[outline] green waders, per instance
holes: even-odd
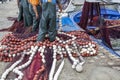
[[[35,13],[33,9],[33,7],[30,3],[29,8],[29,10],[32,16],[33,20],[32,32],[36,31],[36,29],[38,29],[40,21],[41,15],[41,6],[39,5],[37,6],[38,16],[39,14],[39,19],[36,19],[36,17]]]
[[[27,0],[22,0],[20,1],[19,10],[18,21],[24,20],[24,26],[28,26],[28,27],[32,25],[32,16],[29,11],[29,2],[28,4]]]
[[[56,28],[56,5],[52,3],[48,2],[44,3],[42,3],[42,15],[39,27],[39,32],[38,36],[37,41],[43,41],[45,37],[45,36],[48,32],[49,35],[49,38],[51,42],[54,41],[57,33]]]

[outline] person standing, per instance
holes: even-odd
[[[21,21],[23,20],[24,22],[24,26],[27,27],[31,26],[32,24],[32,16],[29,11],[29,5],[28,0],[17,0],[18,8],[19,8],[19,12],[18,19],[16,20]]]
[[[57,4],[60,10],[61,13],[62,11],[62,7],[59,0],[41,0],[42,4],[42,15],[39,27],[39,31],[38,35],[37,42],[42,41],[40,42],[44,41],[45,36],[48,32],[49,36],[49,40],[52,42],[55,40],[57,32],[56,27],[56,4]]]
[[[40,0],[29,0],[30,5],[29,6],[30,13],[32,14],[33,22],[32,28],[32,32],[34,32],[39,28],[39,24],[41,16],[41,4]]]

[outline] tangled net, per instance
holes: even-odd
[[[16,56],[21,54],[21,52],[28,52],[31,47],[31,46],[35,46],[42,47],[42,46],[51,47],[54,45],[61,46],[61,48],[64,48],[64,50],[66,45],[70,46],[72,45],[74,47],[73,45],[75,44],[78,48],[79,46],[78,50],[79,48],[81,52],[80,52],[82,56],[89,56],[96,55],[96,51],[97,49],[96,45],[85,32],[78,31],[74,31],[72,32],[65,33],[63,32],[59,32],[57,36],[57,39],[53,42],[49,42],[49,40],[47,39],[42,43],[36,43],[37,34],[32,33],[28,35],[30,36],[21,35],[23,34],[10,33],[4,37],[1,41],[0,52],[0,60],[3,61],[12,61],[12,57],[13,58]],[[89,50],[87,49],[92,48]]]
[[[120,32],[120,26],[118,26],[116,25],[120,25],[120,20],[106,20],[105,24],[106,22],[106,27],[112,26],[117,26],[117,27],[107,28],[105,28],[108,33],[106,36],[110,36],[111,38],[116,39],[120,38],[120,34],[119,36]],[[102,38],[101,33],[97,33],[99,34],[95,35],[96,38]]]
[[[14,80],[57,80],[60,73],[64,65],[64,59],[67,58],[69,59],[72,65],[72,68],[79,72],[83,71],[82,70],[82,66],[85,62],[83,58],[84,57],[93,56],[97,55],[98,46],[97,48],[97,46],[85,32],[81,31],[63,32],[58,32],[56,39],[54,42],[50,42],[48,38],[46,38],[44,42],[36,42],[37,34],[37,32],[31,33],[29,33],[30,28],[26,28],[22,26],[25,25],[21,22],[19,22],[15,21],[13,25],[9,28],[8,29],[4,29],[3,31],[7,30],[8,31],[12,31],[12,33],[10,33],[3,38],[0,42],[0,61],[8,62],[12,62],[11,66],[2,74],[1,79],[1,80],[5,80],[10,73],[11,72],[16,74],[16,76]],[[62,62],[59,65],[59,67],[56,67],[56,64],[58,60]],[[25,34],[23,34],[25,32],[29,32]]]
[[[120,26],[118,27],[116,27],[108,29],[108,30],[110,34],[111,38],[117,39],[120,38],[120,34],[119,36],[120,32]],[[119,25],[120,25],[120,20],[108,20],[107,22],[106,20],[106,25],[110,26]]]
[[[74,31],[72,32],[65,33],[63,32],[59,32],[55,41],[53,42],[49,42],[49,40],[47,39],[42,43],[40,42],[36,43],[37,34],[32,34],[26,37],[27,36],[19,34],[13,33],[11,33],[7,35],[1,40],[0,53],[0,60],[3,61],[8,62],[6,61],[11,61],[14,59],[19,56],[20,57],[19,59],[17,58],[15,62],[11,65],[11,67],[6,70],[3,74],[1,78],[2,79],[6,79],[7,75],[11,72],[15,73],[19,76],[16,79],[20,80],[24,78],[25,79],[24,80],[30,79],[28,80],[36,80],[38,79],[43,80],[44,77],[46,79],[44,80],[48,80],[48,77],[51,78],[53,78],[53,71],[51,73],[52,67],[52,63],[54,63],[55,64],[57,60],[62,60],[66,57],[69,57],[70,60],[73,65],[72,64],[72,68],[78,68],[79,63],[81,63],[81,59],[78,58],[82,56],[84,57],[88,56],[92,56],[97,55],[97,46],[90,38],[85,32],[78,31]],[[28,72],[29,72],[29,77],[26,79],[23,76],[21,69],[25,69],[23,68],[30,68],[23,71]],[[21,62],[24,62],[24,59],[27,60],[26,62],[20,65]],[[64,62],[61,62],[61,64],[62,66]],[[55,79],[53,80],[57,80],[55,76],[54,77]],[[47,76],[49,75],[48,74],[52,75],[52,76]],[[33,76],[30,77],[30,74],[31,75]],[[36,65],[37,67],[37,68],[35,67]],[[27,56],[28,58],[25,57]],[[79,72],[79,69],[78,70]]]

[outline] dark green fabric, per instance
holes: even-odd
[[[41,6],[39,4],[37,7],[38,12],[39,16],[39,19],[36,19],[36,17],[35,13],[33,9],[33,7],[30,3],[29,8],[29,9],[33,19],[33,23],[32,30],[33,32],[37,30],[35,29],[38,29],[41,16]]]
[[[56,36],[56,32],[57,34],[56,29],[56,5],[48,2],[47,3],[43,3],[42,6],[42,15],[39,27],[39,32],[37,40],[39,41],[43,41],[47,32],[49,35],[50,41],[54,41]]]
[[[18,21],[24,20],[23,19],[23,8],[21,4],[19,6],[19,10]]]
[[[20,1],[19,10],[18,21],[24,20],[24,26],[31,26],[32,24],[32,16],[29,11],[29,5],[27,1],[28,0],[22,0]]]
[[[60,4],[60,0],[56,0],[57,4]]]

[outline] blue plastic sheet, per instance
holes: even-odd
[[[101,9],[101,16],[102,16],[106,19],[110,19],[115,20],[120,19],[120,13],[118,11],[109,9]],[[82,12],[79,13],[74,16],[74,20],[77,24],[78,23],[80,22],[80,18],[82,14]]]
[[[80,18],[82,14],[82,12],[80,12],[74,16],[74,20],[77,24],[78,23],[80,22]]]
[[[78,26],[74,25],[74,24],[70,18],[68,17],[62,17],[62,23],[63,27],[62,25],[62,31],[68,31],[66,32],[70,31],[79,30],[80,28]],[[101,15],[108,19],[113,19],[111,20],[120,19],[120,15],[118,11],[114,10],[106,9],[101,9]],[[73,17],[75,18],[73,18],[76,23],[78,23],[80,21],[80,17],[82,13],[83,12],[80,12]],[[90,28],[94,28],[94,26],[90,26],[92,27],[87,27]]]
[[[115,19],[120,19],[120,13],[118,11],[109,9],[101,9],[101,15],[108,19],[117,20]]]
[[[78,26],[74,25],[74,24],[70,18],[68,17],[62,17],[62,23],[63,27],[62,25],[62,31],[66,31],[65,32],[78,30],[80,29]]]

